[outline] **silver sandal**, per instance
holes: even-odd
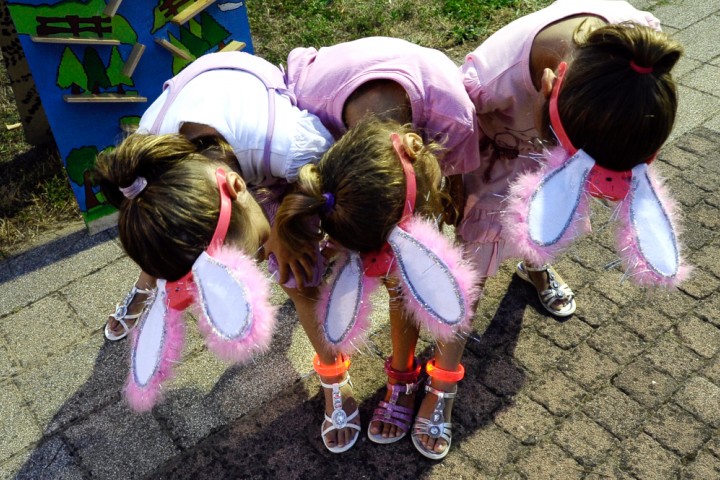
[[[436,389],[427,384],[425,390],[437,396],[436,404],[432,413],[431,420],[416,416],[411,437],[413,443],[417,450],[424,456],[433,460],[439,460],[444,458],[448,453],[450,449],[452,438],[452,423],[444,421],[444,410],[446,403],[446,399],[451,399],[456,397],[456,392],[445,392]],[[442,452],[438,453],[432,450],[428,450],[419,440],[419,435],[426,435],[432,438],[437,439],[441,438],[447,442],[447,447]]]
[[[116,306],[116,311],[109,316],[116,320],[123,328],[123,332],[116,336],[110,329],[110,320],[106,321],[104,332],[105,338],[111,341],[117,341],[126,337],[137,325],[137,320],[143,312],[144,308],[138,313],[134,314],[128,314],[128,309],[137,294],[147,295],[149,298],[154,292],[154,290],[142,289],[134,285],[122,302]],[[132,326],[128,326],[125,320],[135,320]]]
[[[576,311],[576,304],[573,291],[566,283],[560,284],[556,279],[557,273],[551,264],[546,264],[539,268],[534,268],[528,267],[521,261],[517,266],[517,276],[535,286],[527,272],[544,272],[547,274],[550,287],[542,291],[538,291],[538,295],[542,305],[549,313],[561,317],[571,316]],[[567,300],[567,302],[562,308],[556,309],[551,307],[559,300]]]
[[[334,409],[331,416],[324,415],[325,420],[331,424],[326,428],[321,428],[321,433],[323,442],[328,450],[333,453],[341,453],[350,449],[356,442],[359,437],[361,426],[350,422],[359,415],[359,410],[357,407],[354,412],[348,416],[343,409],[342,395],[340,389],[348,383],[351,385],[349,373],[344,380],[338,383],[328,384],[321,381],[321,386],[324,388],[332,389],[332,396]],[[344,429],[342,428],[351,428],[357,431],[352,440],[347,444],[341,447],[332,447],[328,445],[325,435],[331,431]]]

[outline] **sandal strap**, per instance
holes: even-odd
[[[332,416],[324,415],[326,421],[330,423],[330,425],[324,429],[321,430],[321,435],[324,436],[328,433],[335,430],[339,430],[343,428],[351,428],[360,431],[362,426],[350,422],[353,420],[359,415],[359,409],[357,409],[347,417],[341,408],[340,411],[343,414],[336,414],[337,410],[334,410]]]
[[[140,313],[134,314],[128,314],[127,312],[130,305],[137,294],[141,294],[150,296],[154,293],[154,289],[143,289],[134,285],[126,295],[122,302],[116,305],[116,311],[110,316],[119,322],[123,319],[128,318],[126,319],[132,320],[136,319],[143,314],[142,309],[141,309]]]
[[[416,417],[415,423],[413,427],[413,435],[426,435],[432,438],[443,438],[449,445],[452,437],[452,424],[449,422],[444,422],[436,423],[430,420],[420,417]]]
[[[547,263],[538,268],[530,267],[524,262],[521,262],[521,267],[524,271],[529,272],[545,272],[550,273],[549,270],[551,269],[551,265]]]
[[[428,383],[425,387],[425,391],[431,393],[435,395],[439,398],[446,399],[451,398],[455,398],[457,394],[456,392],[445,392],[434,388],[430,385]]]

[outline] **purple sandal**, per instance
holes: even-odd
[[[387,387],[391,392],[391,396],[388,402],[384,401],[380,401],[374,412],[371,422],[380,422],[394,425],[404,431],[401,435],[394,437],[383,437],[382,434],[373,434],[368,427],[368,438],[375,443],[384,444],[394,443],[405,437],[411,426],[414,416],[414,408],[397,405],[397,401],[400,394],[409,395],[413,394],[417,391],[419,386],[418,379],[421,368],[416,359],[414,359],[414,367],[411,371],[403,372],[396,370],[391,367],[391,363],[392,357],[388,357],[385,363],[385,371],[389,378],[392,378],[400,383],[395,384],[387,383]]]

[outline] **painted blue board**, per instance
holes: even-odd
[[[124,0],[111,18],[104,14],[108,2],[104,0],[43,1],[39,0],[8,0],[8,6],[72,187],[84,218],[91,230],[97,231],[114,224],[113,209],[106,202],[87,172],[91,169],[97,152],[116,145],[123,135],[123,124],[133,124],[161,91],[163,82],[176,74],[196,57],[222,49],[233,40],[246,43],[244,51],[253,53],[250,31],[244,2],[216,1],[181,26],[170,21],[176,12],[192,6],[195,0]],[[135,43],[142,43],[146,47],[130,79],[120,73],[121,67],[129,57]],[[147,102],[97,103],[69,103],[63,99],[66,95],[72,100],[82,100],[92,96],[106,100],[111,96],[127,99],[145,97]],[[57,43],[45,43],[50,39],[64,42],[67,37],[88,39],[118,40],[120,45]],[[178,58],[157,43],[155,39],[163,39],[181,49],[189,59]],[[31,36],[39,36],[42,42],[32,41]]]

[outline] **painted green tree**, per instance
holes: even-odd
[[[225,46],[224,42],[231,34],[226,28],[216,21],[214,17],[206,12],[202,12],[200,15],[200,22],[202,26],[202,38],[212,46],[217,46],[219,50]]]
[[[88,79],[82,64],[75,54],[69,47],[65,47],[61,59],[58,69],[57,86],[62,89],[71,89],[71,93],[75,95],[82,93],[82,91],[87,90]]]
[[[129,77],[122,74],[122,70],[124,65],[124,61],[121,56],[119,50],[116,46],[113,46],[111,51],[110,60],[106,72],[111,85],[117,87],[117,94],[125,94],[123,86],[134,87],[134,81]]]
[[[83,186],[85,199],[85,212],[100,204],[93,190],[93,183],[91,173],[99,150],[94,146],[86,146],[73,149],[66,158],[66,169],[69,179],[78,185]]]
[[[87,78],[88,89],[94,94],[98,94],[102,91],[100,90],[109,88],[111,84],[106,72],[105,66],[99,55],[94,47],[89,47],[85,49],[83,60],[83,65]]]

